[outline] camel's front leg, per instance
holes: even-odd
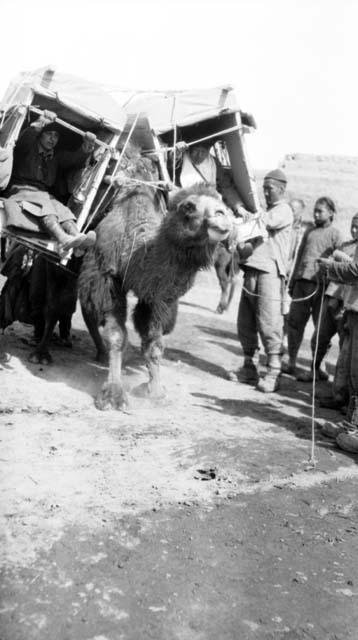
[[[127,340],[127,333],[124,322],[119,314],[114,311],[106,316],[106,320],[103,333],[103,338],[107,347],[109,355],[109,371],[108,378],[95,400],[95,405],[99,410],[115,409],[117,410],[126,408],[127,402],[127,398],[122,383],[122,368],[123,354]]]
[[[163,340],[163,331],[161,319],[158,313],[149,305],[140,301],[136,307],[134,313],[134,324],[141,337],[142,343],[142,352],[145,360],[149,375],[149,382],[140,386],[139,391],[142,394],[155,399],[160,399],[165,397],[165,392],[161,384],[160,373],[160,365],[164,349]]]

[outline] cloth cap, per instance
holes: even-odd
[[[274,169],[267,174],[265,175],[264,180],[271,179],[277,181],[286,185],[287,183],[287,179],[284,173],[281,169]]]
[[[55,121],[54,121],[45,125],[40,131],[40,135],[44,132],[53,131],[58,132],[56,133],[61,134],[62,130],[62,127]]]

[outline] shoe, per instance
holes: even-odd
[[[338,396],[324,396],[320,398],[319,399],[319,403],[320,407],[335,410],[340,410],[346,403],[346,402],[342,397]]]
[[[343,431],[339,433],[336,439],[336,443],[338,447],[350,453],[358,454],[358,429],[355,428],[348,431]]]
[[[62,248],[64,251],[68,251],[71,249],[87,249],[95,245],[96,239],[96,234],[94,231],[90,231],[87,234],[83,233],[79,233],[75,235],[68,236],[68,240],[62,243]]]
[[[287,374],[291,375],[295,375],[296,371],[296,367],[288,362],[288,361],[283,360],[281,364],[281,372]]]
[[[237,381],[245,384],[256,385],[259,379],[258,371],[256,366],[253,362],[251,363],[246,363],[235,373]]]
[[[302,382],[312,382],[313,380],[313,371],[311,370],[309,371],[305,371],[300,373],[296,376],[296,380]],[[321,369],[316,370],[316,379],[322,381],[326,381],[330,378],[327,372]]]
[[[345,421],[342,421],[337,423],[331,422],[325,422],[321,429],[321,434],[329,438],[336,439],[340,433],[346,432],[349,426],[349,423]]]
[[[260,379],[256,387],[260,391],[264,393],[271,393],[277,391],[279,388],[280,370],[268,370],[264,378]]]

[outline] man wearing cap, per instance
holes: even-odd
[[[55,122],[56,114],[45,110],[43,116],[24,130],[17,142],[14,152],[14,163],[11,181],[7,199],[4,203],[8,226],[27,228],[27,225],[38,230],[45,232],[57,241],[61,250],[66,251],[73,248],[85,249],[94,244],[96,236],[94,231],[85,234],[78,231],[73,212],[54,197],[53,192],[59,172],[83,167],[94,147],[94,136],[90,133],[86,133],[81,147],[75,151],[55,150],[61,134],[61,127]]]
[[[293,218],[292,209],[283,199],[287,181],[286,177],[282,170],[276,169],[265,175],[263,188],[267,209],[264,215],[268,236],[267,240],[255,247],[252,254],[243,264],[244,280],[238,315],[238,336],[244,352],[244,364],[236,374],[240,381],[250,384],[257,384],[257,389],[263,392],[272,392],[278,389],[281,364],[281,348],[283,328],[283,298],[284,284],[287,268],[291,229]],[[267,367],[265,376],[259,380],[257,367],[258,341],[260,335],[267,359]]]

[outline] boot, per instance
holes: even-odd
[[[296,371],[296,359],[290,358],[287,356],[285,356],[282,361],[281,366],[281,371],[284,373],[291,375],[295,375]]]
[[[266,375],[258,383],[256,388],[260,391],[265,393],[269,393],[277,391],[279,387],[281,368],[280,355],[269,355],[268,358]]]
[[[96,240],[96,235],[95,231],[91,230],[86,234],[79,232],[77,226],[73,220],[69,220],[62,223],[62,229],[69,235],[73,237],[73,239],[77,238],[77,244],[72,244],[71,248],[87,249],[91,247],[95,244]]]
[[[42,227],[48,234],[58,242],[61,248],[66,251],[77,247],[86,248],[93,245],[96,239],[95,232],[90,232],[88,235],[78,232],[76,225],[73,221],[68,221],[60,225],[55,215],[48,215],[41,218]],[[63,228],[66,226],[67,224],[67,228]]]
[[[236,372],[236,377],[238,381],[245,384],[256,385],[259,379],[258,371],[257,366],[257,360],[254,356],[250,356],[244,355],[244,363],[242,367]]]
[[[331,395],[329,396],[324,396],[319,398],[319,403],[320,407],[325,408],[336,410],[340,410],[346,403],[346,399],[339,395]]]
[[[296,376],[297,381],[303,382],[307,382],[308,383],[313,381],[313,371],[311,370],[309,371],[304,371],[300,373]],[[316,379],[319,381],[328,381],[329,377],[328,373],[322,369],[317,369],[316,372]]]

